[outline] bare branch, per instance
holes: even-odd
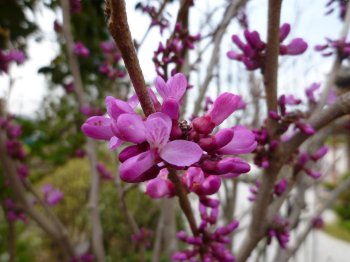
[[[97,161],[96,150],[96,146],[93,140],[89,138],[87,138],[86,150],[88,155],[91,173],[91,182],[89,206],[91,214],[92,234],[92,244],[94,252],[98,261],[105,261],[105,253],[103,243],[103,232],[98,205],[99,197],[100,177],[96,169]],[[68,0],[61,0],[61,3],[63,15],[63,33],[66,41],[68,58],[69,67],[73,75],[75,87],[75,93],[77,97],[80,108],[88,106],[88,102],[85,96],[83,86],[79,64],[76,56],[73,51],[74,42],[70,22],[70,12]]]
[[[210,83],[214,75],[214,70],[216,65],[218,61],[218,56],[222,39],[227,28],[233,17],[237,15],[238,10],[244,5],[245,5],[248,0],[239,0],[235,1],[231,1],[223,16],[223,20],[221,21],[218,29],[215,34],[213,41],[213,48],[211,56],[209,62],[204,81],[200,88],[198,98],[196,102],[193,114],[198,115],[201,109],[201,106]]]

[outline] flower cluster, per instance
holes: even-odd
[[[109,148],[114,149],[125,143],[133,143],[123,148],[119,155],[120,162],[119,175],[124,182],[135,183],[146,181],[146,193],[153,198],[171,197],[175,195],[175,187],[168,171],[182,174],[179,180],[187,191],[197,194],[200,200],[199,210],[202,218],[202,222],[198,229],[199,234],[194,237],[181,237],[185,242],[194,244],[194,248],[177,254],[177,260],[184,260],[180,257],[193,257],[199,253],[204,254],[209,258],[217,258],[221,261],[233,261],[232,256],[224,246],[227,242],[226,236],[237,227],[237,221],[212,233],[209,230],[209,225],[216,224],[219,210],[219,201],[206,197],[215,193],[219,190],[222,178],[229,178],[236,177],[250,170],[250,164],[235,156],[252,152],[256,147],[255,134],[243,126],[235,126],[231,128],[223,128],[213,134],[214,129],[221,125],[223,121],[242,105],[241,97],[228,93],[221,94],[204,115],[194,118],[190,123],[179,120],[181,102],[188,84],[184,75],[176,74],[166,82],[159,75],[155,82],[155,86],[162,99],[161,104],[152,89],[148,89],[156,112],[145,118],[136,113],[135,108],[139,102],[134,96],[127,102],[111,97],[106,97],[106,103],[108,116],[92,116],[82,125],[82,131],[88,136],[96,139],[109,141]],[[208,249],[204,253],[202,245],[203,242]]]
[[[165,79],[168,73],[168,69],[169,65],[175,65],[169,74],[174,75],[176,72],[176,67],[183,64],[183,57],[182,53],[187,49],[194,49],[194,43],[201,39],[201,35],[190,35],[187,30],[182,28],[181,24],[177,23],[175,27],[173,38],[167,41],[165,46],[160,42],[158,49],[154,52],[153,61],[155,65],[157,74]]]
[[[313,217],[311,221],[312,225],[313,228],[316,229],[323,229],[324,227],[324,221],[322,217],[320,216],[315,216],[317,217]]]
[[[282,195],[284,193],[288,186],[288,182],[287,179],[283,178],[281,180],[276,183],[275,184],[273,194],[274,197],[278,197]],[[248,198],[249,201],[255,201],[261,184],[262,183],[258,180],[256,180],[254,185],[250,187],[249,186],[250,195]]]
[[[269,245],[271,242],[274,236],[277,240],[281,248],[285,249],[289,240],[289,230],[288,232],[289,221],[285,218],[278,216],[274,217],[273,225],[269,228],[268,232],[268,236],[267,240]]]
[[[238,35],[233,35],[232,40],[237,46],[241,51],[241,53],[232,50],[227,52],[228,58],[242,62],[245,66],[247,70],[263,69],[265,61],[266,53],[266,43],[262,41],[258,32],[256,31],[249,31],[247,28],[244,32],[246,43],[241,40]],[[297,38],[293,39],[290,43],[286,45],[281,43],[286,39],[290,32],[290,26],[287,22],[281,26],[280,31],[280,46],[279,51],[280,55],[297,55],[301,54],[305,52],[308,46],[306,42],[301,38]]]
[[[27,223],[27,218],[22,209],[16,205],[12,199],[8,198],[3,201],[3,205],[5,212],[6,218],[10,221],[22,221],[23,223]]]
[[[161,35],[163,33],[164,29],[168,28],[170,23],[169,24],[169,20],[164,16],[164,12],[160,12],[155,6],[150,5],[146,5],[141,2],[140,2],[136,4],[135,9],[139,9],[144,13],[148,14],[150,16],[151,20],[151,26],[159,26]]]
[[[23,52],[19,50],[15,50],[5,51],[0,49],[0,73],[5,72],[3,73],[7,73],[8,71],[9,66],[11,62],[15,62],[19,65],[23,63],[26,59],[26,57],[24,53]]]
[[[79,41],[77,42],[75,42],[73,48],[73,52],[78,56],[83,57],[87,57],[91,54],[90,53],[89,49],[85,46],[83,42]]]
[[[5,118],[0,118],[0,128],[6,131],[7,139],[5,143],[7,154],[12,158],[17,161],[17,173],[21,179],[26,179],[29,174],[28,167],[24,163],[26,159],[27,155],[24,149],[22,143],[18,140],[22,133],[22,130],[20,125],[13,123],[13,116],[8,116]]]
[[[216,223],[218,213],[217,210],[218,201],[211,200],[206,203],[207,206],[201,203],[200,208],[202,221],[198,231],[199,231],[198,236],[189,236],[183,231],[177,232],[177,237],[182,241],[192,246],[193,248],[176,252],[172,257],[173,260],[178,261],[197,261],[196,258],[200,253],[202,257],[202,261],[216,261],[231,262],[235,261],[235,257],[231,253],[226,246],[231,241],[227,236],[233,232],[239,225],[238,221],[234,220],[229,224],[218,228],[212,232],[209,231],[209,226]],[[207,211],[208,208],[212,208],[212,212],[208,216]],[[206,249],[203,248],[203,243],[206,243]]]
[[[61,202],[64,196],[63,192],[61,191],[57,188],[53,188],[52,185],[48,184],[46,184],[41,189],[44,195],[44,201],[50,206],[54,206]]]
[[[100,47],[104,55],[105,59],[105,61],[100,65],[99,70],[102,74],[106,75],[109,79],[113,81],[117,78],[122,78],[126,76],[126,72],[124,67],[120,64],[122,58],[120,53],[117,47],[113,41],[105,41],[100,44]]]
[[[328,148],[325,146],[323,146],[318,149],[318,150],[311,154],[310,154],[306,152],[301,152],[298,157],[296,164],[296,167],[298,171],[303,171],[309,176],[312,178],[316,179],[320,177],[321,175],[319,172],[312,170],[307,167],[307,163],[310,161],[316,162],[323,158],[327,153],[328,152]]]
[[[348,0],[329,0],[326,5],[327,9],[328,7],[329,9],[326,13],[326,15],[333,13],[335,9],[333,6],[334,6],[334,4],[338,3],[339,7],[339,16],[341,20],[344,20],[345,18],[347,7]]]
[[[163,99],[162,105],[150,88],[150,92],[156,112],[144,119],[136,113],[134,108],[137,104],[133,100],[126,102],[110,97],[106,98],[107,113],[109,117],[101,116],[90,117],[81,128],[87,136],[97,139],[110,141],[110,148],[114,149],[124,142],[128,142],[134,144],[123,149],[119,155],[119,159],[121,163],[120,170],[120,176],[125,182],[135,183],[154,179],[159,174],[164,177],[160,171],[168,166],[180,170],[187,170],[190,166],[200,168],[200,172],[196,171],[196,177],[202,176],[206,179],[209,175],[224,175],[232,177],[248,172],[250,168],[248,164],[239,158],[235,157],[226,157],[226,155],[234,155],[252,152],[256,146],[255,135],[243,126],[222,129],[214,135],[210,135],[215,127],[219,126],[229,115],[239,107],[241,97],[228,93],[220,95],[211,108],[205,115],[194,119],[191,124],[179,120],[181,100],[186,90],[187,84],[186,78],[181,74],[177,74],[165,82],[161,77],[157,78],[155,84],[158,92]]]
[[[70,7],[70,11],[73,15],[74,14],[80,13],[81,9],[81,0],[69,0]]]
[[[132,241],[137,244],[140,244],[146,247],[150,247],[151,245],[151,241],[150,241],[153,236],[153,232],[150,230],[143,228],[142,227],[139,231],[131,236]]]
[[[349,59],[350,55],[350,42],[346,42],[346,40],[344,39],[337,40],[333,40],[326,38],[327,43],[322,45],[317,45],[315,46],[315,50],[321,52],[322,56],[326,57],[331,55],[336,54],[338,55],[340,59]]]
[[[97,163],[96,168],[96,169],[98,172],[101,178],[101,179],[106,180],[113,180],[114,178],[111,172],[108,170],[107,169],[102,163]]]

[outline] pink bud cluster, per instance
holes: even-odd
[[[140,2],[136,4],[135,9],[139,9],[144,13],[148,14],[150,16],[151,20],[151,26],[159,26],[160,31],[161,35],[165,29],[168,28],[170,23],[169,22],[168,18],[166,18],[164,14],[168,14],[164,12],[162,12],[160,13],[155,6],[153,6],[149,4],[144,4],[141,2]]]
[[[321,52],[322,56],[326,57],[334,54],[338,55],[340,59],[349,59],[350,55],[350,42],[346,42],[346,40],[344,39],[336,40],[332,40],[327,38],[326,41],[328,43],[321,45],[317,45],[315,46],[315,50]]]
[[[182,238],[194,245],[194,249],[177,253],[174,259],[181,260],[185,257],[194,257],[199,253],[204,254],[202,243],[206,248],[206,261],[217,257],[223,261],[233,261],[233,255],[224,247],[228,240],[225,236],[232,232],[237,226],[237,221],[212,233],[209,230],[209,226],[217,222],[219,207],[219,201],[206,197],[219,191],[221,184],[221,179],[236,177],[243,173],[249,172],[251,166],[236,155],[249,153],[255,150],[256,144],[254,133],[243,126],[236,126],[229,128],[225,128],[213,133],[214,129],[218,126],[243,104],[241,97],[230,93],[223,93],[215,100],[210,108],[201,116],[195,118],[189,123],[179,119],[182,99],[187,89],[187,80],[183,74],[176,74],[166,82],[158,75],[154,85],[162,99],[162,104],[158,99],[155,93],[149,88],[149,93],[156,112],[146,117],[141,116],[135,111],[138,101],[134,95],[128,102],[110,97],[106,97],[106,103],[108,116],[93,116],[86,120],[82,127],[82,131],[88,136],[96,139],[109,141],[109,147],[113,150],[123,144],[127,144],[118,156],[121,163],[119,170],[120,178],[126,182],[135,183],[146,181],[146,193],[153,198],[171,197],[175,195],[175,186],[169,176],[169,171],[181,174],[180,181],[188,193],[192,192],[198,195],[200,202],[199,208],[202,220],[201,224],[198,229],[199,236]]]
[[[183,231],[177,232],[177,238],[191,246],[191,248],[177,252],[171,257],[175,261],[198,261],[198,256],[202,257],[202,261],[215,261],[232,262],[236,260],[229,249],[225,246],[230,243],[230,238],[228,237],[239,225],[238,221],[234,220],[229,224],[225,226],[219,227],[213,231],[210,230],[210,226],[216,223],[218,215],[218,209],[219,201],[212,199],[201,199],[200,206],[201,223],[198,229],[198,235],[194,236],[189,236]]]
[[[170,40],[168,40],[165,46],[160,42],[158,49],[154,52],[153,61],[155,65],[156,71],[159,76],[166,78],[168,74],[169,65],[173,66],[170,73],[171,76],[175,75],[177,67],[183,64],[183,57],[182,53],[187,49],[194,49],[194,43],[199,41],[201,37],[200,35],[190,35],[186,29],[184,29],[180,23],[176,24],[173,36]]]
[[[23,223],[27,223],[27,218],[25,214],[19,206],[16,206],[16,205],[12,199],[8,198],[3,201],[3,205],[5,212],[6,217],[9,221],[13,222],[18,221],[22,221]]]
[[[329,0],[326,5],[327,9],[328,7],[329,9],[326,13],[326,15],[333,13],[335,9],[334,5],[337,3],[338,3],[339,9],[339,16],[341,20],[344,20],[346,15],[347,5],[348,1],[344,0]]]
[[[8,69],[11,62],[16,62],[18,66],[19,65],[22,64],[27,59],[23,51],[17,50],[14,49],[9,51],[5,51],[0,49],[0,75],[2,72],[7,73],[8,71]]]
[[[81,0],[69,0],[70,7],[70,11],[73,15],[74,14],[80,13],[81,9]]]
[[[70,259],[69,262],[91,262],[95,261],[95,257],[92,253],[88,252],[85,252],[81,254],[76,256],[75,257]]]
[[[298,171],[303,171],[309,176],[312,178],[316,179],[320,177],[321,175],[319,172],[312,170],[307,167],[307,163],[310,161],[316,162],[323,158],[327,153],[328,151],[328,147],[324,146],[323,146],[318,149],[318,150],[311,154],[306,152],[301,152],[298,157],[295,165]]]
[[[114,179],[114,178],[111,172],[108,170],[107,169],[102,163],[98,163],[97,162],[96,169],[98,172],[102,180],[106,180],[109,181]]]
[[[24,149],[22,144],[19,139],[22,133],[21,126],[17,124],[13,123],[13,116],[8,116],[5,118],[0,118],[0,128],[6,132],[7,138],[5,145],[8,155],[12,158],[17,161],[17,173],[21,179],[26,179],[29,174],[28,167],[24,163],[26,159],[27,155]]]
[[[278,216],[276,216],[271,226],[268,230],[267,242],[270,244],[272,240],[272,238],[276,238],[281,248],[285,249],[286,248],[289,241],[289,230],[288,232],[289,221],[285,218]]]
[[[284,193],[288,186],[288,182],[287,179],[283,178],[275,184],[273,194],[274,197],[278,197],[280,196]],[[248,198],[249,201],[255,201],[261,184],[259,180],[256,180],[254,185],[250,187],[249,186],[250,195]]]
[[[86,58],[87,57],[91,54],[90,53],[89,49],[85,46],[83,42],[79,41],[77,42],[75,42],[73,46],[73,52],[78,56]]]
[[[84,115],[86,116],[103,115],[104,113],[101,109],[97,107],[93,107],[88,105],[84,106],[83,105],[80,109],[80,112]]]
[[[324,223],[325,225],[323,218],[320,216],[315,216],[317,217],[313,217],[311,221],[312,225],[313,228],[316,229],[323,229],[324,227]]]
[[[52,187],[52,185],[48,184],[47,184],[43,186],[42,187],[41,191],[42,190],[44,197],[44,201],[50,206],[54,206],[56,205],[63,200],[64,195],[62,191],[60,189]]]
[[[141,228],[138,233],[133,234],[131,237],[131,238],[134,243],[142,245],[146,247],[150,247],[151,245],[151,238],[153,237],[153,233],[152,231],[145,228]]]
[[[266,43],[260,39],[260,34],[256,31],[250,31],[248,29],[244,30],[245,44],[238,35],[233,35],[232,40],[242,53],[237,52],[232,50],[227,52],[228,58],[242,62],[245,66],[247,70],[255,70],[259,68],[263,70],[265,61],[266,53]],[[279,51],[280,55],[299,55],[305,52],[308,46],[306,42],[301,38],[297,38],[293,39],[290,43],[286,45],[281,43],[286,39],[290,32],[291,27],[287,22],[281,26],[280,31],[280,46]]]
[[[106,75],[109,79],[113,81],[118,78],[124,78],[126,75],[126,70],[121,64],[122,57],[114,41],[105,41],[100,44],[100,47],[102,51],[105,58],[105,61],[103,61],[99,68],[100,73]]]
[[[307,135],[313,135],[315,132],[314,128],[304,120],[307,116],[307,114],[299,110],[288,111],[288,106],[296,106],[301,104],[301,99],[296,98],[292,95],[281,95],[278,100],[278,112],[270,111],[268,115],[271,120],[277,122],[277,127],[276,132],[283,137],[281,137],[282,141],[286,141],[290,138],[287,132],[292,126],[293,130],[293,134],[298,130],[303,133]],[[267,130],[265,126],[259,129],[254,131],[258,145],[255,153],[254,163],[258,166],[264,168],[268,168],[270,165],[269,160],[269,156],[270,152],[275,150],[280,142],[276,140],[270,140]],[[310,104],[315,104],[316,100],[314,94],[314,93],[320,86],[316,84],[314,84],[310,86],[310,88],[306,89],[306,93]]]

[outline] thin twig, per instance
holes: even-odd
[[[105,253],[103,243],[103,232],[98,204],[99,200],[100,176],[96,169],[97,161],[96,146],[93,140],[87,137],[86,149],[89,161],[91,173],[91,183],[89,204],[88,206],[90,210],[92,230],[92,242],[93,250],[96,256],[97,261],[105,261]],[[70,24],[70,12],[68,0],[61,0],[62,11],[63,15],[63,32],[67,47],[68,61],[69,67],[73,76],[75,88],[74,90],[80,107],[88,106],[88,102],[84,93],[83,83],[79,66],[78,60],[73,50],[74,41]]]

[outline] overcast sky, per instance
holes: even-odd
[[[301,95],[305,86],[314,81],[321,81],[327,72],[332,58],[323,58],[313,52],[313,45],[323,43],[325,37],[338,38],[341,28],[337,13],[324,17],[326,0],[283,0],[282,21],[292,23],[292,31],[289,40],[293,37],[302,37],[308,42],[309,46],[307,53],[297,60],[290,59],[285,61],[286,65],[280,72],[280,86],[287,92],[294,93]],[[40,103],[46,91],[44,76],[37,74],[37,70],[41,67],[48,64],[55,55],[58,49],[55,43],[55,35],[52,25],[57,15],[41,6],[35,16],[44,34],[44,40],[40,42],[30,39],[28,52],[29,60],[21,67],[11,66],[11,74],[15,81],[9,104],[9,109],[12,113],[33,116],[40,108]],[[153,53],[159,42],[159,32],[156,28],[151,30],[150,34],[139,52],[141,65],[147,81],[152,82],[156,75],[151,61]],[[259,31],[264,39],[266,35],[267,7],[267,0],[251,0],[248,8],[250,29]],[[213,4],[218,5],[226,1],[197,0],[195,8],[191,9],[192,18],[190,22],[192,33],[202,32],[202,22],[214,24],[222,18],[223,9],[209,21],[205,21],[202,15],[206,10],[210,9]],[[127,8],[131,30],[134,37],[139,40],[143,37],[145,31],[150,21],[148,17],[134,11],[135,0],[127,0]],[[230,39],[231,34],[242,34],[238,26],[234,23],[229,29],[224,41],[222,51],[222,70],[239,67],[238,63],[230,61],[225,57],[225,52],[234,47]],[[9,77],[3,74],[0,78],[0,97],[8,95]],[[178,6],[175,2],[168,10],[175,19]],[[242,88],[236,84],[234,91],[241,92]],[[192,97],[196,98],[196,89],[192,89]],[[210,87],[212,93],[215,89],[214,81]],[[204,62],[210,57],[203,56]],[[164,33],[163,40],[168,35]],[[232,86],[226,88],[232,91]],[[239,71],[227,71],[229,73]]]

